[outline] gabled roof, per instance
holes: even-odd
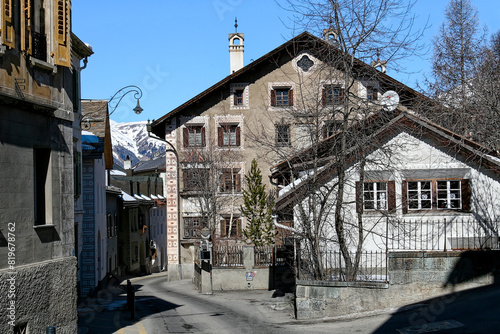
[[[145,161],[140,161],[133,167],[134,173],[140,173],[152,171],[154,172],[159,171],[165,171],[166,169],[166,164],[165,155],[162,155],[154,159]]]
[[[81,99],[81,105],[82,119],[84,123],[87,118],[90,125],[89,131],[101,138],[104,138],[104,145],[105,167],[107,169],[113,169],[113,162],[112,143],[110,125],[108,107],[108,100],[95,100]]]
[[[271,60],[276,56],[283,53],[288,56],[297,54],[303,50],[313,50],[319,47],[329,47],[335,52],[342,54],[340,50],[322,39],[315,36],[306,31],[288,41],[261,57],[228,76],[214,85],[197,95],[158,119],[152,122],[152,132],[162,138],[165,136],[165,122],[175,116],[184,113],[187,108],[191,107],[222,87],[232,82],[240,82],[237,80],[252,70],[269,65]],[[387,86],[398,87],[400,95],[408,97],[422,99],[428,102],[429,98],[405,85],[384,73],[380,72],[369,65],[355,58],[355,67],[364,71],[369,71],[378,76],[380,82]]]
[[[393,117],[384,122],[376,122],[381,119],[377,114],[366,120],[359,121],[374,125],[369,130],[370,138],[358,146],[350,148],[347,153],[346,164],[354,164],[361,151],[368,152],[374,151],[378,148],[377,143],[381,143],[388,139],[400,133],[405,132],[412,134],[419,138],[426,138],[431,140],[435,146],[443,149],[450,154],[462,156],[468,161],[476,164],[500,176],[500,161],[496,152],[466,138],[452,132],[410,112],[396,110]],[[324,158],[324,164],[318,170],[316,182],[325,183],[335,177],[337,171],[334,159],[327,155],[333,146],[339,145],[338,137],[342,134],[338,133],[320,143],[320,158]],[[297,184],[281,195],[276,201],[276,209],[281,209],[291,204],[303,195],[308,181],[307,175]],[[291,162],[305,161],[312,147],[303,151],[289,160],[281,162],[272,168],[272,177],[276,178],[289,171]],[[330,150],[323,149],[328,146]],[[367,128],[365,123],[363,129]],[[358,126],[354,123],[353,127]]]

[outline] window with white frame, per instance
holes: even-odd
[[[462,205],[461,184],[460,180],[436,180],[437,188],[437,205],[438,209],[461,209]]]
[[[368,211],[371,210],[388,210],[388,192],[387,182],[364,182],[363,187],[363,209]]]
[[[411,210],[432,209],[432,182],[429,180],[425,180],[423,181],[408,181],[407,186],[408,209]]]

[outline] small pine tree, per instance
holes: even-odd
[[[262,182],[262,176],[256,160],[253,159],[249,173],[245,176],[247,187],[243,192],[244,203],[240,210],[247,219],[247,224],[245,230],[243,231],[244,235],[256,245],[270,245],[274,243],[274,226],[272,220],[272,212],[274,205],[274,199],[267,195],[265,186]]]

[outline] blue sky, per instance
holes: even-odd
[[[94,54],[89,59],[88,66],[82,73],[82,98],[97,99],[108,99],[121,88],[128,85],[136,85],[142,88],[144,95],[140,102],[145,111],[137,117],[131,109],[136,106],[132,94],[128,94],[120,104],[111,118],[119,122],[125,122],[159,118],[222,79],[229,74],[228,33],[234,32],[234,18],[238,17],[238,31],[245,34],[245,65],[272,50],[300,32],[293,31],[289,13],[278,6],[274,0],[193,0],[189,1],[169,0],[146,0],[142,2],[127,0],[73,0],[73,31],[80,39],[93,46]],[[428,20],[431,27],[425,32],[424,41],[430,47],[432,38],[443,21],[447,0],[418,0],[413,12],[418,16],[416,26],[424,26]],[[500,30],[500,0],[471,0],[479,12],[480,24],[488,26],[490,34]],[[398,73],[389,65],[387,73],[411,87],[416,88],[415,82],[422,79],[422,75],[429,72],[430,53],[423,59],[408,59],[406,66],[411,75]]]

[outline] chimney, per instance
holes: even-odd
[[[132,164],[131,160],[127,154],[126,159],[123,163],[123,167],[125,171],[127,176],[131,176],[132,174],[131,167],[132,169]]]
[[[237,30],[238,25],[237,23],[237,19],[235,19],[235,33],[229,34],[229,41],[230,63],[230,74],[233,73],[244,67],[243,59],[244,47],[244,33],[238,33]]]

